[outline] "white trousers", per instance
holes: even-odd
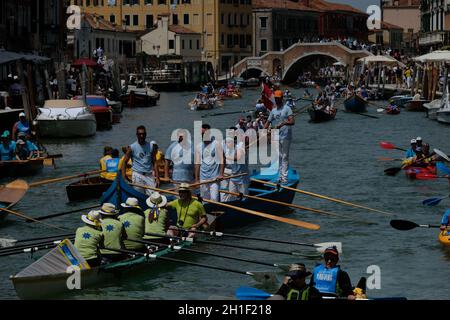
[[[289,158],[289,153],[291,140],[280,140],[279,145],[279,181],[283,183],[287,182],[288,178]]]
[[[151,187],[156,187],[156,182],[154,177],[153,174],[145,175],[143,175],[139,173],[133,171],[132,176],[132,183],[135,184]],[[155,191],[152,190],[138,187],[134,187],[136,190],[149,196]]]
[[[217,181],[216,183],[212,183],[200,186],[200,194],[202,198],[209,200],[216,201],[220,201],[219,191],[220,185]]]

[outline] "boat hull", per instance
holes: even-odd
[[[7,162],[0,162],[0,178],[7,177],[21,177],[30,176],[34,175],[38,173],[43,169],[44,163],[44,158],[40,158],[36,159],[33,159],[21,161]]]
[[[368,102],[362,98],[356,95],[353,96],[345,100],[344,103],[345,110],[348,112],[359,113],[366,112],[367,110],[367,106]]]
[[[406,110],[409,111],[419,112],[426,111],[426,109],[424,106],[425,103],[429,103],[431,101],[425,100],[411,100],[407,102],[406,101],[405,106]]]
[[[404,96],[395,96],[388,100],[389,103],[392,104],[396,105],[399,107],[405,107],[405,104],[413,99],[413,97],[411,96],[406,96],[402,95]]]
[[[448,124],[450,124],[450,109],[446,109],[448,110],[440,110],[436,112],[436,117],[438,122]]]
[[[20,299],[46,299],[78,293],[84,289],[116,280],[120,279],[120,276],[132,272],[139,272],[137,270],[151,267],[155,268],[159,265],[165,264],[165,262],[160,260],[139,256],[134,258],[101,266],[86,270],[80,271],[80,289],[69,289],[67,284],[71,273],[61,273],[50,275],[27,277],[21,277],[11,276],[10,279],[13,284],[17,294]],[[176,251],[165,248],[154,253],[159,257],[172,257],[181,254]],[[184,241],[176,245],[182,247],[189,247],[193,243],[190,241]],[[162,267],[160,271],[165,271]]]
[[[333,113],[331,114],[324,111],[315,109],[313,108],[309,108],[308,111],[311,121],[317,123],[324,122],[332,120],[334,120],[337,112],[337,110]]]
[[[108,130],[112,129],[113,118],[113,114],[111,108],[109,107],[90,107],[90,111],[95,115],[96,123],[96,130],[99,131],[104,130]]]
[[[46,120],[37,118],[36,120],[38,124],[38,132],[41,137],[58,138],[68,138],[85,137],[89,137],[95,135],[97,126],[94,114],[91,118],[80,120]]]
[[[441,244],[447,247],[450,247],[450,235],[449,230],[444,230],[439,233],[438,239]]]
[[[99,177],[94,177],[81,180],[66,186],[66,191],[68,198],[70,202],[82,201],[101,198],[104,192],[109,189],[113,182],[112,181],[108,182],[103,179]]]
[[[432,175],[436,175],[437,171],[435,166],[421,167],[415,167],[409,166],[405,168],[404,169],[405,173],[408,178],[411,179],[416,179],[416,175],[419,174],[425,174]]]

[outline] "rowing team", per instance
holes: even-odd
[[[40,151],[36,144],[32,142],[30,136],[23,132],[18,132],[17,136],[18,138],[16,141],[12,140],[10,133],[7,129],[0,137],[0,161],[26,160],[33,158],[38,158],[40,155]]]
[[[168,202],[166,197],[155,192],[145,201],[149,209],[144,211],[136,198],[128,198],[125,203],[121,204],[122,210],[117,210],[114,204],[104,203],[100,210],[93,210],[81,217],[85,225],[77,229],[75,237],[75,246],[86,261],[92,267],[105,263],[123,260],[128,257],[120,251],[124,249],[143,252],[147,250],[142,241],[150,239],[155,242],[163,243],[168,239],[163,236],[178,236],[182,230],[189,230],[187,237],[194,237],[196,229],[208,227],[206,212],[201,202],[192,198],[191,186],[187,184],[181,184],[178,189],[179,199]],[[173,225],[169,225],[168,209],[174,209],[177,213],[177,222]]]

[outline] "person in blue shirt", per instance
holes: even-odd
[[[19,115],[19,121],[14,124],[12,131],[12,140],[17,140],[18,136],[18,134],[22,132],[26,134],[31,134],[31,127],[29,122],[27,121],[25,113],[21,112]]]
[[[450,208],[448,208],[445,212],[441,220],[441,225],[440,230],[444,231],[450,227]]]
[[[417,139],[412,139],[411,142],[411,148],[406,151],[405,158],[411,158],[416,156],[416,151],[415,153],[417,143],[416,140]]]
[[[16,144],[15,142],[10,140],[10,134],[8,130],[6,130],[2,135],[0,138],[1,139],[0,144],[0,160],[3,161],[10,161],[14,159],[15,155]]]
[[[153,148],[150,143],[146,139],[147,135],[145,126],[139,126],[136,130],[137,141],[135,142],[127,148],[127,152],[124,157],[124,163],[128,163],[130,158],[132,161],[132,183],[134,184],[151,187],[159,187],[160,182],[158,170],[155,170],[154,166],[155,160],[152,156],[153,154]],[[151,189],[148,189],[139,187],[135,187],[135,189],[150,196],[153,192]],[[125,180],[126,178],[126,166],[122,166],[122,174]]]
[[[295,123],[294,115],[291,108],[287,104],[283,104],[283,95],[282,91],[278,90],[274,94],[275,96],[276,108],[273,108],[265,125],[265,129],[268,129],[271,125],[276,127],[274,129],[279,129],[279,177],[278,179],[279,183],[286,184],[288,181],[289,155],[290,146],[292,138],[292,127]]]
[[[27,151],[29,156],[31,156],[31,158],[38,158],[40,155],[39,149],[38,148],[34,143],[29,140],[30,136],[22,132],[19,132],[18,135],[18,139],[22,140],[25,142],[25,146],[24,147]]]
[[[339,253],[337,248],[335,246],[327,248],[324,252],[324,257],[325,263],[317,265],[314,269],[310,285],[314,286],[320,292],[322,296],[339,297],[345,297],[350,300],[354,300],[355,298],[350,279],[347,273],[340,268],[337,264],[339,260]]]

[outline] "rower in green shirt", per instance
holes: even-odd
[[[122,223],[118,218],[119,210],[117,210],[114,204],[108,203],[104,203],[101,208],[100,212],[102,219],[101,225],[104,238],[104,248],[102,249],[100,251],[102,258],[106,259],[113,262],[119,261],[123,259],[124,257],[123,253],[116,251],[105,249],[106,248],[115,249],[125,249],[125,246],[123,240],[126,239],[126,234],[125,229]]]
[[[127,239],[138,240],[142,240],[144,233],[144,213],[139,204],[138,199],[134,198],[128,198],[125,203],[120,204],[124,209],[125,207],[125,212],[119,216],[119,219],[122,223],[126,231]],[[128,240],[124,240],[125,248],[128,250],[144,250],[145,248],[144,244],[133,241]]]
[[[166,207],[167,203],[167,198],[157,192],[155,192],[145,201],[149,207],[149,209],[145,211],[145,232],[144,239],[149,240],[153,242],[165,242],[167,239],[160,236],[156,236],[157,234],[161,235],[165,235],[166,231],[168,228],[168,215]]]
[[[172,236],[178,235],[179,231],[178,229],[190,230],[194,231],[199,228],[207,226],[207,219],[206,212],[201,202],[198,201],[192,198],[192,194],[191,192],[190,185],[185,183],[181,183],[178,190],[180,198],[169,203],[168,202],[167,208],[172,208],[176,210],[177,214],[177,222],[176,226],[170,226],[167,235]],[[192,232],[189,232],[188,237],[194,237],[196,233]]]
[[[101,261],[98,250],[99,246],[103,246],[103,235],[101,225],[100,215],[99,211],[92,210],[86,215],[82,215],[81,219],[87,225],[80,227],[76,230],[75,241],[74,245],[83,258],[84,258],[91,268],[100,265]]]

